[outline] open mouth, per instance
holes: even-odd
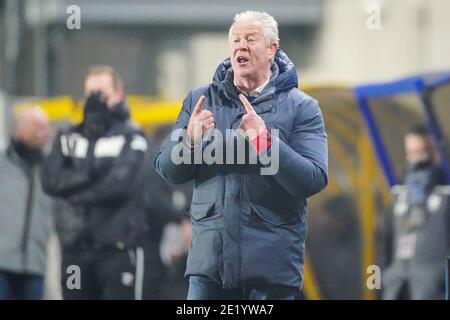
[[[240,65],[244,65],[249,62],[249,58],[244,56],[238,56],[236,59],[237,63]]]

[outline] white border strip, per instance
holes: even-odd
[[[135,300],[142,300],[142,294],[144,275],[144,250],[140,247],[136,247],[136,261],[135,282]]]

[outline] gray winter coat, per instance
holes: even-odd
[[[46,262],[46,250],[48,238],[53,226],[53,207],[51,199],[42,191],[38,173],[36,167],[30,171],[14,149],[10,147],[7,151],[0,152],[0,270],[19,273],[26,273],[40,275],[44,274]],[[30,193],[30,185],[33,191]]]

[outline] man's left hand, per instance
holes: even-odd
[[[247,112],[242,118],[240,123],[240,127],[244,132],[245,137],[249,139],[250,141],[257,137],[257,136],[267,128],[264,121],[256,112],[253,107],[244,95],[240,93],[239,97],[245,108]]]

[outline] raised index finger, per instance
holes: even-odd
[[[203,110],[203,106],[206,98],[204,97],[206,96],[202,95],[197,102],[193,110],[193,114],[195,114],[201,112]]]
[[[256,113],[252,105],[251,104],[243,94],[240,94],[239,97],[245,108],[248,114],[256,114]]]

